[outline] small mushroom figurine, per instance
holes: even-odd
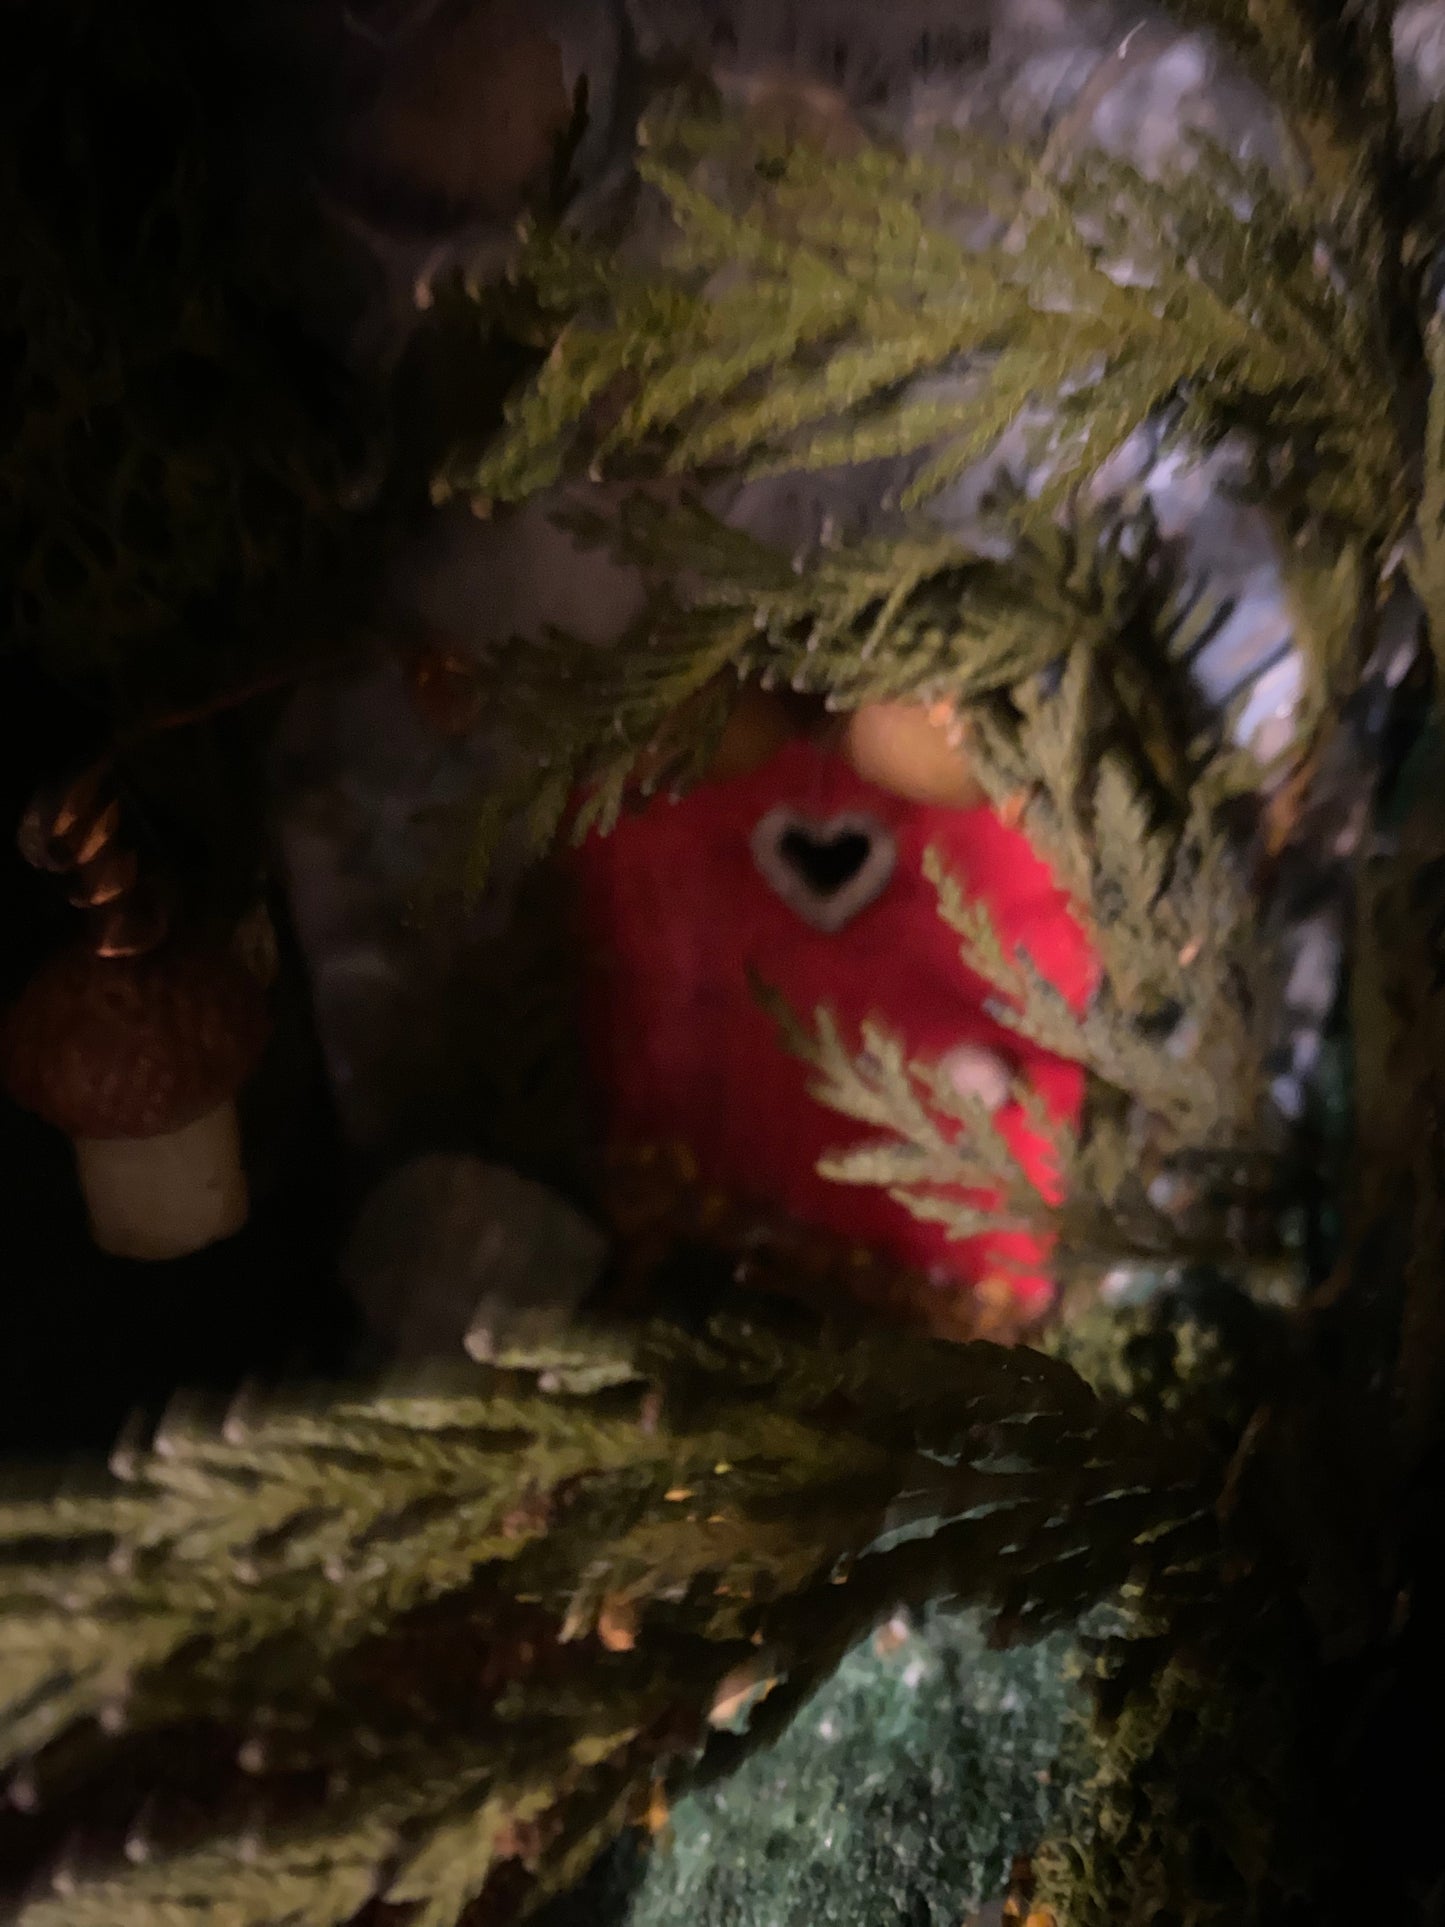
[[[93,1238],[111,1256],[164,1261],[188,1255],[237,1232],[245,1222],[249,1206],[235,1098],[259,1057],[269,1029],[263,993],[252,975],[224,948],[173,940],[142,956],[105,957],[82,945],[61,953],[42,966],[9,1014],[0,1042],[5,1083],[14,1099],[71,1137]]]

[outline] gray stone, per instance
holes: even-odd
[[[415,1360],[466,1352],[483,1359],[539,1348],[562,1333],[600,1275],[607,1249],[601,1232],[554,1191],[472,1155],[431,1153],[406,1162],[378,1185],[359,1215],[343,1258],[343,1275],[377,1337],[400,1359]]]

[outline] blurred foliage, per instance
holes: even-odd
[[[1015,1028],[1091,1070],[1086,1130],[1061,1151],[1062,1197],[1026,1197],[990,1123],[878,1031],[857,1051],[824,1019],[802,1034],[829,1102],[880,1133],[838,1176],[883,1184],[966,1232],[1001,1201],[1090,1261],[1100,1299],[1142,1273],[1243,1288],[1213,1326],[1144,1307],[1046,1353],[814,1327],[773,1310],[707,1327],[595,1334],[443,1384],[367,1387],[174,1416],[101,1479],[48,1477],[0,1504],[0,1731],[13,1812],[35,1817],[15,1863],[50,1876],[16,1903],[23,1927],[327,1927],[399,1913],[409,1927],[510,1918],[571,1887],[612,1839],[660,1814],[671,1781],[772,1741],[899,1604],[973,1603],[999,1643],[1063,1635],[1089,1613],[1095,1710],[1066,1743],[1057,1823],[1034,1801],[957,1868],[995,1869],[1009,1828],[1038,1829],[1040,1890],[1068,1927],[1162,1927],[1439,1914],[1439,1828],[1420,1827],[1399,1870],[1354,1825],[1384,1790],[1416,1814],[1410,1709],[1442,1595],[1441,783],[1427,743],[1393,814],[1376,813],[1373,761],[1415,631],[1442,657],[1445,372],[1430,325],[1439,155],[1396,123],[1388,8],[1312,0],[1187,5],[1274,96],[1284,130],[1278,168],[1200,148],[1188,177],[1157,182],[1098,156],[1056,166],[961,141],[926,156],[771,146],[697,90],[649,118],[634,197],[654,252],[539,221],[502,301],[463,288],[439,303],[483,344],[513,309],[539,358],[492,447],[443,457],[436,487],[489,511],[587,474],[654,493],[584,539],[611,541],[649,576],[647,616],[608,652],[560,634],[497,648],[484,668],[526,765],[488,812],[554,834],[580,781],[605,822],[647,756],[668,785],[697,773],[740,669],[855,705],[879,694],[952,700],[993,793],[1049,855],[1098,948],[1099,990],[1075,1012],[935,873],[942,907]],[[0,452],[9,638],[138,711],[187,674],[211,694],[311,640],[363,514],[369,417],[306,350],[278,291],[309,250],[242,204],[223,86],[199,85],[189,17],[83,6],[22,12],[2,97],[17,136],[0,192],[20,386]],[[1301,733],[1287,767],[1262,767],[1192,701],[1191,671],[1218,612],[1178,581],[1146,515],[1088,498],[1101,461],[1137,430],[1250,451],[1248,492],[1280,530],[1305,669]],[[1353,906],[1353,1133],[1346,1158],[1309,1181],[1343,1195],[1338,1236],[1289,1247],[1280,1222],[1306,1185],[1274,1088],[1290,1016],[1279,921],[1302,874],[1320,902]],[[884,540],[776,557],[674,490],[677,475],[719,477],[892,461],[902,496]],[[1017,429],[1038,469],[963,541],[942,540],[922,511]],[[801,1864],[802,1906],[830,1905]]]
[[[240,1772],[189,1815],[154,1786],[129,1863],[76,1871],[19,1915],[31,1927],[95,1920],[151,1927],[189,1916],[269,1927],[281,1913],[340,1927],[374,1894],[417,1904],[415,1918],[442,1927],[496,1880],[523,1874],[532,1900],[567,1888],[714,1731],[713,1764],[777,1732],[854,1645],[906,1599],[952,1598],[984,1607],[1011,1638],[1056,1631],[1143,1570],[1189,1570],[1214,1538],[1208,1514],[1221,1463],[1189,1418],[1163,1427],[1097,1398],[1065,1363],[1020,1349],[823,1328],[775,1308],[692,1335],[660,1325],[614,1340],[578,1332],[566,1346],[441,1384],[277,1406],[237,1404],[224,1419],[178,1408],[149,1446],[118,1449],[115,1482],[0,1506],[0,1743],[26,1804],[72,1817],[121,1773],[136,1801],[148,1788],[126,1756],[167,1733],[219,1732]]]

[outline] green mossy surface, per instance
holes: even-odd
[[[649,1852],[624,1847],[577,1893],[544,1916],[545,1927],[958,1927],[1006,1889],[1012,1858],[1081,1829],[1092,1844],[1074,1878],[1054,1882],[1092,1905],[1091,1877],[1108,1887],[1130,1877],[1127,1866],[1096,1867],[1106,1786],[1121,1745],[1105,1741],[1095,1721],[1091,1664],[1070,1634],[999,1652],[990,1648],[983,1615],[939,1608],[913,1622],[903,1643],[868,1641],[801,1707],[776,1741],[748,1755],[734,1773],[679,1798],[666,1833]],[[1202,1377],[1217,1380],[1222,1423],[1239,1422],[1229,1327],[1259,1315],[1233,1296],[1165,1293],[1121,1310],[1096,1308],[1053,1335],[1053,1346],[1095,1387],[1156,1418],[1176,1407],[1185,1386]],[[1147,1693],[1128,1731],[1151,1760],[1154,1701]]]
[[[978,1615],[936,1611],[911,1630],[901,1644],[865,1642],[803,1707],[776,1742],[746,1759],[735,1774],[681,1798],[626,1907],[615,1917],[621,1927],[957,1927],[971,1910],[1006,1890],[1012,1857],[1043,1835],[1056,1809],[1053,1769],[1068,1709],[1078,1689],[1072,1642],[1063,1636],[1006,1652],[991,1652]]]

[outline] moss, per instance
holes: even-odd
[[[1221,1587],[1217,1558],[1194,1571],[1176,1573],[1164,1591],[1146,1583],[1106,1625],[1101,1614],[1087,1639],[1089,1687],[1068,1714],[1056,1772],[1061,1792],[1052,1825],[1034,1853],[1040,1901],[1067,1927],[1282,1927],[1321,1889],[1321,1870],[1330,1864],[1329,1790],[1309,1766],[1326,1755],[1317,1710],[1328,1693],[1309,1624],[1281,1586],[1269,1587],[1250,1569]],[[1097,1389],[1148,1417],[1186,1410],[1224,1435],[1241,1430],[1287,1343],[1287,1329],[1267,1311],[1202,1279],[1186,1292],[1166,1291],[1111,1313],[1098,1308],[1055,1334],[1050,1347]]]
[[[1310,1703],[1321,1698],[1322,1680],[1310,1669],[1305,1631],[1278,1610],[1250,1623],[1236,1599],[1220,1609],[1233,1634],[1225,1643],[1157,1667],[1156,1655],[1121,1642],[1099,1660],[1097,1711],[1071,1721],[1060,1760],[1061,1799],[1054,1828],[1036,1856],[1041,1898],[1067,1927],[1281,1927],[1301,1909],[1313,1920],[1331,1855],[1327,1832],[1328,1794],[1306,1764],[1324,1755]]]

